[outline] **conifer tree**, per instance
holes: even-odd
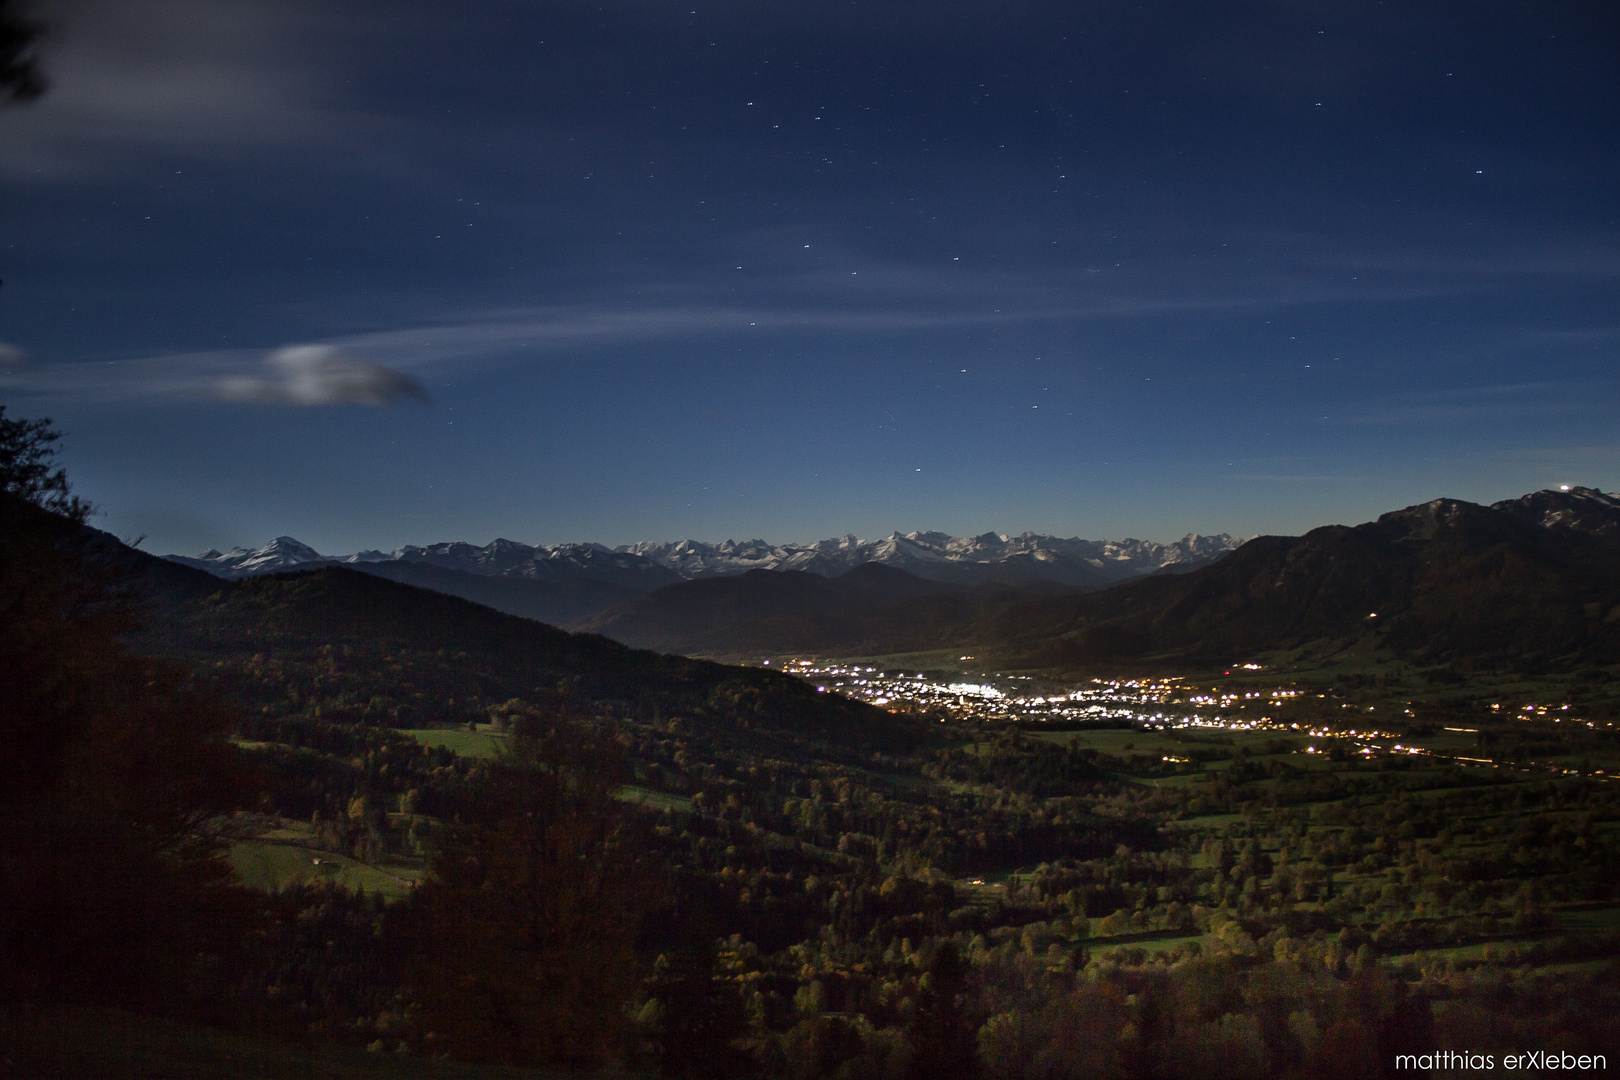
[[[630,817],[615,796],[624,778],[622,760],[612,741],[554,717],[526,718],[509,741],[509,750],[475,785],[429,865],[429,876],[414,899],[411,938],[415,956],[407,979],[414,1039],[421,1050],[474,1061],[585,1066],[609,1060],[617,1053],[626,1019],[624,1008],[636,982],[634,939],[649,892]]]

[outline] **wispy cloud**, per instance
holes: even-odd
[[[341,404],[387,405],[409,398],[427,402],[428,394],[419,378],[395,365],[356,357],[351,349],[329,344],[288,346],[269,353],[238,351],[197,352],[106,361],[21,364],[0,368],[0,387],[18,396],[96,401],[115,401],[183,397],[235,402],[313,406]]]
[[[1232,481],[1276,483],[1307,483],[1311,484],[1330,483],[1364,483],[1369,478],[1358,475],[1312,474],[1276,474],[1235,473],[1218,476],[1221,480]]]
[[[481,370],[626,347],[676,350],[695,342],[740,344],[786,333],[867,339],[968,329],[1094,324],[1145,318],[1215,317],[1317,305],[1374,305],[1451,294],[1455,287],[1430,283],[1364,284],[1336,275],[1257,270],[1213,273],[1179,263],[1149,262],[1039,274],[1010,274],[965,260],[885,260],[835,242],[810,247],[772,232],[735,239],[733,258],[707,256],[727,268],[683,275],[673,265],[640,272],[643,276],[582,289],[565,302],[444,311],[420,323],[340,336],[309,335],[314,341],[273,354],[267,366],[262,350],[216,350],[74,362],[54,360],[0,369],[0,385],[16,392],[102,400],[175,395],[223,400],[313,404],[333,402],[378,403],[425,396],[424,381],[464,378]],[[1554,396],[1511,386],[1494,398],[1488,389],[1395,402],[1340,422],[1379,424],[1522,411]]]
[[[1558,247],[1524,245],[1517,250],[1494,250],[1488,253],[1455,253],[1420,250],[1401,252],[1375,252],[1339,255],[1312,260],[1317,266],[1352,271],[1429,276],[1461,282],[1530,277],[1553,279],[1586,277],[1603,280],[1620,277],[1620,249],[1598,243],[1577,242]]]
[[[1390,401],[1361,412],[1338,418],[1337,422],[1355,425],[1416,425],[1475,422],[1518,416],[1559,414],[1600,407],[1600,388],[1595,383],[1584,387],[1577,383],[1527,382],[1412,393],[1397,401]]]
[[[229,401],[310,406],[345,404],[380,406],[411,398],[427,402],[427,392],[416,379],[395,369],[349,356],[329,345],[303,345],[279,349],[264,360],[271,373],[270,377],[228,375],[211,382],[212,394]]]
[[[1620,326],[1599,326],[1595,327],[1555,330],[1527,331],[1523,335],[1528,339],[1538,339],[1553,342],[1569,344],[1600,344],[1620,340]]]
[[[1133,278],[1090,274],[1080,282],[1027,281],[902,264],[881,265],[866,261],[861,272],[824,269],[784,272],[778,265],[748,283],[713,280],[649,285],[634,305],[589,294],[569,303],[474,310],[418,325],[341,336],[275,353],[266,372],[263,352],[241,350],[193,352],[100,361],[38,363],[0,373],[0,385],[22,393],[107,399],[162,395],[199,396],[222,400],[321,403],[334,395],[345,402],[421,395],[421,379],[464,376],[489,365],[525,363],[582,351],[724,339],[740,342],[786,332],[826,335],[881,336],[984,327],[1097,322],[1163,316],[1233,313],[1278,307],[1388,298],[1388,294],[1330,283],[1253,279],[1182,289],[1165,287],[1150,271]]]

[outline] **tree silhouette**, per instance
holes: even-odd
[[[655,1037],[661,1074],[681,1080],[725,1080],[748,1072],[749,1058],[736,1044],[749,1035],[747,1014],[736,985],[723,977],[717,963],[714,925],[707,911],[701,909],[687,919],[683,942],[659,957],[649,989],[651,999],[657,1003],[658,1022]]]
[[[967,1014],[967,982],[970,968],[953,941],[946,940],[938,945],[930,959],[919,987],[916,1012],[906,1030],[914,1052],[908,1071],[909,1077],[961,1080],[970,1080],[978,1074],[975,1039],[977,1026]]]
[[[13,421],[0,416],[0,748],[0,932],[0,984],[59,997],[97,996],[134,1001],[180,989],[199,952],[222,947],[216,915],[235,906],[221,825],[230,811],[253,799],[257,789],[225,736],[237,718],[222,702],[189,689],[184,667],[131,654],[120,637],[135,624],[135,609],[123,574],[81,522],[87,507],[73,496],[51,457],[57,435],[45,421]]]
[[[61,434],[53,428],[49,417],[32,420],[7,419],[5,406],[0,405],[0,490],[34,505],[82,524],[93,510],[90,504],[72,495],[65,471],[53,462]]]
[[[613,742],[554,717],[525,720],[510,741],[508,752],[469,794],[414,901],[412,937],[416,955],[407,980],[414,1037],[420,1049],[473,1061],[581,1066],[606,1061],[617,1052],[625,1020],[624,1006],[635,984],[634,937],[649,894],[631,819],[614,796],[623,780],[623,763]]]
[[[0,104],[33,101],[45,91],[46,83],[39,71],[34,46],[44,31],[44,25],[25,16],[16,0],[0,0]]]

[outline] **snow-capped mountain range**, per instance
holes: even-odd
[[[1192,568],[1235,549],[1242,541],[1228,535],[1208,536],[1192,534],[1169,546],[1142,540],[1093,541],[1031,533],[1011,536],[989,533],[963,538],[940,532],[895,533],[878,540],[858,540],[853,534],[804,545],[772,545],[759,540],[713,544],[685,541],[669,544],[640,543],[620,550],[641,555],[690,579],[737,574],[751,569],[800,570],[833,577],[871,561],[892,566],[926,579],[952,582],[1040,580],[1075,586],[1101,586],[1171,567]]]
[[[1221,558],[1243,542],[1229,535],[1190,535],[1170,545],[1137,540],[1098,541],[1034,534],[957,537],[939,532],[911,532],[867,541],[848,536],[803,544],[772,544],[762,541],[643,543],[612,548],[599,544],[530,545],[503,539],[481,546],[459,542],[329,557],[286,535],[256,550],[207,551],[195,557],[167,556],[172,560],[228,579],[341,564],[404,584],[453,595],[518,616],[668,648],[671,643],[630,634],[649,601],[666,599],[659,612],[701,602],[684,583],[764,571],[800,571],[831,579],[867,564],[884,564],[953,591],[962,586],[996,585],[1041,592],[1089,592],[1149,575],[1190,571]],[[1417,541],[1454,529],[1456,521],[1490,511],[1526,526],[1611,537],[1620,534],[1620,497],[1592,487],[1541,491],[1482,507],[1445,498],[1382,515],[1378,525],[1403,529],[1403,538]],[[798,596],[805,590],[788,580],[738,582],[760,604],[783,591]],[[666,586],[682,586],[681,596],[646,596]]]
[[[1039,584],[1073,588],[1096,588],[1159,571],[1192,569],[1234,550],[1242,541],[1227,534],[1204,536],[1193,534],[1169,545],[1140,540],[1094,541],[1029,533],[1013,536],[990,533],[964,538],[937,532],[915,532],[862,541],[852,535],[804,544],[770,544],[761,540],[712,544],[689,540],[667,543],[646,542],[613,548],[598,544],[528,545],[500,538],[482,547],[462,542],[402,547],[391,552],[373,551],[329,557],[290,537],[283,536],[258,549],[211,550],[194,557],[169,555],[170,560],[229,578],[330,565],[368,566],[394,562],[426,564],[483,577],[518,578],[539,582],[592,581],[610,583],[639,593],[684,580],[740,574],[755,569],[810,572],[831,578],[870,561],[890,565],[926,579],[959,583]]]

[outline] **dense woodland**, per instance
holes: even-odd
[[[1476,744],[1515,767],[1485,768],[1392,754],[1306,754],[1298,736],[1031,730],[858,705],[774,673],[643,654],[342,569],[227,583],[156,564],[88,531],[46,454],[0,498],[6,830],[0,836],[0,975],[9,1009],[100,1004],[279,1039],[351,1044],[400,1062],[439,1057],[585,1069],[616,1066],[669,1077],[1351,1077],[1389,1075],[1397,1053],[1615,1052],[1620,975],[1620,787],[1588,765],[1548,770],[1535,753],[1615,754],[1613,727],[1476,719]],[[291,849],[307,869],[340,860],[391,875],[399,888],[358,891],[307,873],[261,888],[235,882],[227,854]],[[1463,683],[1436,675],[1441,691],[1407,720],[1415,728],[1477,715]],[[1324,711],[1379,693],[1379,676],[1348,673],[1320,684]],[[27,447],[48,432],[6,430]]]

